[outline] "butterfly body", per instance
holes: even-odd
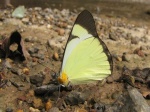
[[[62,66],[60,72],[60,74],[58,78],[59,83],[66,86],[70,83],[73,85],[84,84],[90,83],[95,81],[104,79],[105,78],[111,74],[112,68],[112,61],[111,56],[106,46],[98,36],[96,29],[94,20],[90,12],[86,11],[81,12],[77,18],[77,19],[73,27],[70,35],[68,39],[64,54]]]

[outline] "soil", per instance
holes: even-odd
[[[86,95],[90,94],[90,97],[86,100],[88,103],[94,98],[94,102],[100,102],[106,104],[113,104],[116,100],[116,98],[112,98],[112,95],[117,92],[117,95],[121,95],[126,91],[125,84],[117,81],[122,75],[122,68],[125,66],[132,70],[136,68],[140,68],[141,69],[146,68],[150,68],[150,21],[149,8],[147,4],[133,4],[123,3],[119,4],[115,3],[117,6],[119,5],[118,9],[114,7],[114,3],[108,4],[102,2],[98,4],[102,5],[102,13],[98,14],[98,12],[94,10],[94,5],[84,7],[92,7],[92,11],[94,16],[101,19],[96,19],[97,28],[99,28],[98,33],[101,39],[104,41],[113,57],[114,64],[113,65],[114,70],[112,76],[110,76],[111,81],[103,84],[99,82],[95,84],[87,85],[79,85],[74,87],[73,91],[77,92],[86,93]],[[9,87],[7,84],[0,88],[0,109],[5,110],[10,108],[16,111],[20,109],[25,111],[23,112],[28,112],[30,107],[41,109],[45,108],[44,96],[40,97],[33,95],[31,91],[34,91],[35,85],[30,83],[26,80],[30,78],[30,76],[41,74],[45,76],[44,80],[42,84],[43,85],[49,84],[52,80],[53,70],[58,74],[61,66],[62,58],[63,54],[57,46],[53,47],[48,45],[48,40],[52,40],[56,37],[61,35],[58,34],[59,30],[55,30],[55,25],[53,25],[51,29],[47,28],[47,24],[41,25],[17,25],[6,23],[1,22],[0,29],[0,37],[9,37],[14,30],[18,30],[21,34],[24,40],[31,37],[33,38],[33,42],[31,39],[29,42],[25,41],[25,46],[28,52],[30,48],[38,48],[40,52],[44,55],[44,59],[37,57],[31,56],[33,57],[22,62],[15,61],[13,60],[9,61],[12,66],[12,68],[6,70],[3,76],[3,80],[7,80],[12,83]],[[85,101],[84,104],[73,105],[69,104],[65,107],[63,102],[59,101],[59,103],[56,103],[58,96],[59,92],[57,90],[53,95],[49,95],[49,100],[50,98],[53,107],[58,107],[63,112],[70,111],[70,112],[74,111],[78,108],[82,109],[83,107],[86,111]],[[134,52],[138,47],[139,49],[142,47],[146,48],[141,52],[145,55],[141,56],[135,53],[137,57],[136,56],[128,61],[122,60],[122,57],[125,52],[130,55],[134,56]],[[139,91],[143,92],[147,91],[149,92],[150,90],[147,85],[148,84],[136,82],[135,85],[139,87]],[[25,68],[29,68],[29,73],[25,73],[22,75],[17,75],[11,72],[14,68],[23,70]],[[139,42],[132,45],[131,40],[133,39],[126,39],[121,35],[131,33],[131,38],[136,37],[135,41]],[[115,40],[105,38],[111,31],[119,38]],[[66,91],[62,91],[60,94],[60,99],[64,99],[70,92]],[[61,43],[64,47],[70,32],[66,32],[62,37],[65,37],[65,41]],[[147,39],[146,43],[142,41],[143,35],[146,31]],[[42,104],[33,101],[39,98],[43,100]],[[54,59],[54,53],[58,53],[59,57],[58,59]],[[6,59],[1,58],[1,65],[3,68],[3,63]],[[23,85],[18,88],[13,84]],[[80,7],[75,14],[75,18],[79,12]],[[9,18],[4,17],[4,21]],[[74,21],[70,24],[68,25],[72,26]],[[150,101],[147,100],[147,101],[150,106]],[[100,28],[103,27],[101,32]],[[90,108],[89,104],[87,107]],[[4,8],[0,10],[5,10]],[[109,23],[112,22],[113,24]],[[122,33],[118,32],[121,31]]]

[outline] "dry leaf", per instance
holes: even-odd
[[[5,58],[10,57],[12,57],[12,52],[17,49],[17,50],[21,55],[22,56],[26,59],[28,56],[29,58],[29,54],[26,50],[24,44],[24,42],[21,35],[18,31],[14,31],[9,38],[5,38],[3,41],[1,45],[1,49],[5,52]],[[16,45],[17,43],[17,47]]]

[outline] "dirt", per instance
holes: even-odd
[[[110,39],[105,39],[103,40],[109,48],[111,54],[113,55],[114,64],[113,63],[114,68],[113,73],[111,77],[113,77],[113,81],[110,83],[106,83],[102,86],[100,82],[95,85],[83,85],[75,86],[75,91],[90,93],[90,96],[88,102],[92,98],[96,102],[102,102],[106,104],[112,104],[117,100],[112,98],[112,94],[117,91],[119,94],[123,94],[126,89],[123,82],[117,82],[116,80],[122,76],[122,69],[125,64],[129,69],[134,69],[138,67],[142,69],[145,68],[150,68],[150,63],[149,65],[150,57],[150,49],[142,50],[147,56],[137,58],[128,62],[121,59],[120,61],[116,60],[119,58],[122,58],[123,53],[125,52],[129,54],[133,54],[134,50],[143,46],[150,46],[150,41],[144,43],[134,44],[131,45],[130,41],[120,37],[118,41],[113,41]],[[23,26],[22,25],[20,29],[17,25],[8,24],[4,24],[0,26],[0,35],[5,37],[9,37],[9,35],[15,30],[20,30],[23,39],[30,37],[36,37],[36,41],[32,42],[24,42],[27,49],[32,47],[36,47],[43,51],[45,56],[43,60],[37,58],[42,64],[37,63],[32,66],[29,64],[29,74],[25,74],[24,73],[25,77],[29,77],[33,75],[38,74],[42,71],[46,72],[44,81],[42,85],[48,84],[52,79],[51,75],[53,74],[52,70],[58,74],[61,66],[62,58],[57,61],[53,59],[54,52],[59,52],[58,48],[52,48],[47,45],[47,41],[52,38],[52,36],[56,31],[48,29],[44,25],[42,26],[30,25],[32,26]],[[26,97],[28,101],[30,98],[25,95],[29,94],[29,90],[34,90],[34,85],[32,85],[28,82],[21,80],[21,76],[14,74],[8,69],[6,74],[4,74],[4,79],[12,80],[14,82],[23,84],[23,90],[18,90],[13,84],[10,86],[5,86],[4,88],[0,88],[0,110],[6,110],[6,108],[11,108],[15,111],[22,108],[25,112],[29,111],[29,107],[32,107],[33,102],[26,101],[20,104],[18,98],[22,97],[26,96]],[[146,31],[150,32],[149,28],[150,28],[149,22],[150,16],[144,13],[145,19],[139,18],[139,16],[136,18],[134,14],[136,15],[136,12],[132,12],[128,13],[129,12],[128,7],[122,16],[118,11],[122,10],[120,8],[116,11],[111,10],[111,14],[106,10],[101,14],[95,14],[103,20],[107,19],[114,22],[119,20],[123,23],[127,25],[135,26],[135,28],[132,27],[131,30],[134,32],[129,32],[130,28],[126,28],[117,26],[113,26],[109,25],[105,27],[107,27],[111,26],[111,30],[113,29],[122,28],[125,33],[131,33],[136,37],[137,32],[137,39],[143,36],[138,36],[143,34],[142,30],[144,29],[143,26],[146,27]],[[18,62],[13,61],[11,64],[18,69],[18,68],[22,69],[28,65],[32,60],[27,60],[23,63],[28,63],[24,65],[22,62]],[[85,107],[85,104],[81,105],[75,106],[69,106],[63,107],[63,111],[70,109],[72,109],[67,111],[72,111],[78,107],[80,108]],[[139,91],[150,91],[146,84],[136,83],[140,88]],[[54,99],[51,101],[54,108],[58,95],[58,90],[54,95],[50,96],[49,95],[50,99]],[[61,99],[63,99],[66,95],[61,91]],[[65,43],[67,39],[69,34],[64,35],[66,39],[64,43]],[[98,30],[98,34],[103,35],[100,31]],[[107,33],[109,28],[108,28],[104,29]],[[2,58],[1,67],[4,60]],[[103,26],[107,25],[107,23],[101,25]],[[114,55],[118,55],[116,59]],[[134,17],[132,20],[132,13]],[[148,102],[150,106],[149,100],[146,101]],[[129,7],[133,7],[130,4]],[[117,13],[117,15],[113,14],[117,12]],[[128,17],[124,17],[125,14]],[[120,17],[115,17],[119,15]],[[136,9],[136,7],[133,8]],[[110,11],[110,6],[109,9]],[[70,92],[65,92],[68,93]],[[31,100],[34,96],[31,99]]]

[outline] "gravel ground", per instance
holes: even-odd
[[[20,61],[16,55],[14,57],[4,58],[4,54],[3,51],[0,55],[0,112],[4,111],[9,112],[17,111],[18,112],[60,112],[107,112],[148,112],[150,103],[150,39],[150,29],[148,25],[137,24],[136,21],[132,23],[124,18],[116,18],[116,16],[93,14],[96,22],[97,31],[100,38],[104,41],[113,57],[114,65],[113,74],[104,81],[95,84],[74,86],[71,91],[69,88],[61,88],[60,96],[58,100],[58,86],[54,79],[55,73],[59,72],[61,65],[64,50],[67,39],[76,18],[79,13],[83,9],[71,11],[68,9],[61,10],[48,8],[43,9],[39,7],[28,8],[23,18],[12,17],[13,9],[0,9],[0,42],[2,46],[3,39],[11,37],[12,32],[17,30],[21,35],[24,42],[23,46],[24,46],[29,54],[29,56],[25,55],[26,59],[25,61]],[[10,49],[15,52],[16,48],[13,43]],[[41,89],[41,87],[48,88],[48,90]]]

